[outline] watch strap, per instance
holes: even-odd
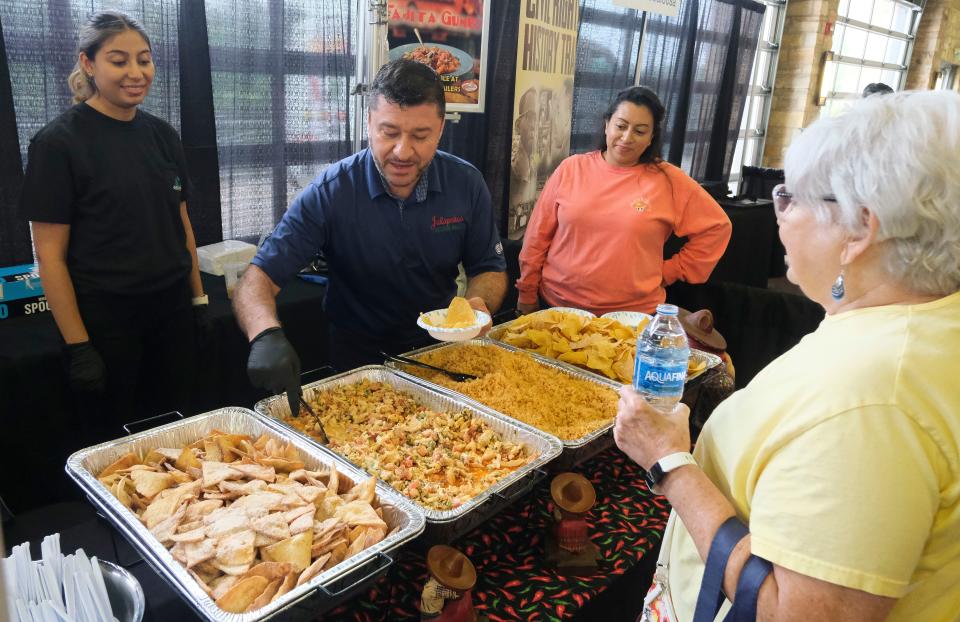
[[[666,474],[682,466],[689,465],[695,465],[696,461],[690,452],[677,452],[663,457],[654,464],[645,474],[645,479],[651,491],[660,494],[655,488],[662,481]]]

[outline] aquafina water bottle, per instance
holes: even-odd
[[[635,390],[644,396],[651,405],[662,412],[670,412],[674,406],[682,397],[690,352],[685,332],[679,320],[677,306],[668,304],[659,304],[656,315],[637,339],[633,384]]]

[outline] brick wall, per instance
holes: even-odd
[[[762,165],[772,167],[782,167],[782,159],[787,147],[800,128],[805,127],[819,116],[819,108],[816,103],[822,54],[832,46],[832,34],[824,34],[827,24],[835,24],[839,0],[788,0],[784,24],[784,30],[780,49]]]
[[[942,63],[960,65],[960,0],[928,0],[918,28],[917,37],[906,82],[906,89],[927,89],[933,87]]]

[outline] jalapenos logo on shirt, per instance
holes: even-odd
[[[450,231],[465,229],[465,218],[462,216],[451,216],[447,217],[441,216],[432,216],[431,230],[436,233]]]
[[[176,176],[174,182],[173,186],[173,190],[178,192],[182,191],[182,185],[181,180],[179,176]]]

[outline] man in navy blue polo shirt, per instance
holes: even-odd
[[[436,149],[444,126],[445,102],[440,78],[427,65],[402,59],[383,66],[370,88],[368,118],[369,148],[329,166],[292,204],[279,224],[258,253],[237,288],[233,303],[240,325],[252,342],[247,371],[255,385],[277,392],[299,387],[299,359],[279,326],[274,299],[282,286],[322,250],[331,270],[325,306],[330,326],[330,363],[342,370],[383,360],[378,351],[400,352],[423,344],[425,333],[415,324],[419,313],[447,306],[456,292],[457,265],[462,262],[468,278],[466,297],[474,308],[489,313],[498,309],[506,291],[506,267],[488,192],[481,174],[470,163]]]

